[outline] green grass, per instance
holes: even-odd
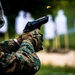
[[[72,34],[68,34],[68,36],[69,42],[68,40],[69,44],[69,45],[70,50],[71,48],[75,49],[75,40],[74,42],[75,38],[75,33],[70,33]],[[64,40],[64,36],[62,35],[60,36],[61,46],[62,48],[65,47]]]
[[[57,67],[50,65],[41,65],[41,66],[40,70],[34,75],[75,75],[75,67],[65,66],[64,67],[56,66]]]

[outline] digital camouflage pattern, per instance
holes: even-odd
[[[2,41],[0,44],[0,51],[7,52],[7,53],[11,53],[12,51],[16,51],[19,47],[19,46],[14,40],[10,39],[11,40]]]
[[[0,43],[0,50],[1,52],[5,52],[3,56],[0,56],[0,74],[11,75],[15,74],[18,75],[26,75],[24,74],[29,75],[34,75],[40,68],[40,61],[38,57],[35,52],[34,48],[30,41],[26,40],[23,40],[20,46],[12,40],[8,40],[10,41],[5,41]]]
[[[38,29],[36,30],[35,30],[31,32],[27,33],[23,33],[21,37],[17,38],[17,43],[16,41],[12,39],[5,41],[1,42],[0,45],[0,75],[34,75],[40,68],[40,61],[37,55],[36,56],[36,52],[40,51],[42,48],[42,43],[43,39],[42,41],[42,36],[39,29]],[[2,11],[1,1],[0,4],[0,28],[4,25],[5,21],[4,23],[3,16],[3,11],[2,13],[3,9]]]

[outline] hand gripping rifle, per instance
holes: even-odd
[[[34,21],[30,22],[27,23],[23,31],[26,32],[28,32],[33,31],[33,30],[38,28],[39,30],[41,26],[42,25],[47,22],[48,22],[48,16],[44,16],[44,17],[38,19]]]

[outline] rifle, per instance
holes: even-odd
[[[37,19],[31,22],[28,22],[25,27],[23,31],[25,32],[29,32],[33,30],[38,28],[39,30],[41,26],[42,25],[47,22],[48,22],[48,16],[44,16],[44,17]]]

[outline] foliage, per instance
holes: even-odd
[[[36,19],[40,17],[48,14],[52,14],[53,16],[53,20],[57,14],[57,11],[60,9],[64,9],[65,13],[66,17],[67,15],[68,25],[68,29],[69,29],[73,28],[74,30],[74,27],[75,15],[74,16],[75,12],[75,1],[73,0],[20,0],[22,1],[18,0],[1,0],[4,11],[4,14],[7,15],[8,19],[8,25],[9,23],[8,27],[9,25],[8,30],[10,37],[10,38],[14,38],[15,30],[15,18],[17,15],[19,10],[23,10],[28,11],[31,13],[32,17],[34,17]],[[70,48],[74,48],[75,46],[74,47],[75,44],[73,40],[74,40],[74,35],[75,33],[71,34],[69,34],[69,38]],[[61,37],[62,43],[61,41],[62,47],[64,47],[63,37],[62,39]],[[44,29],[42,26],[41,32],[44,33]],[[47,9],[47,6],[51,6],[51,8]]]

